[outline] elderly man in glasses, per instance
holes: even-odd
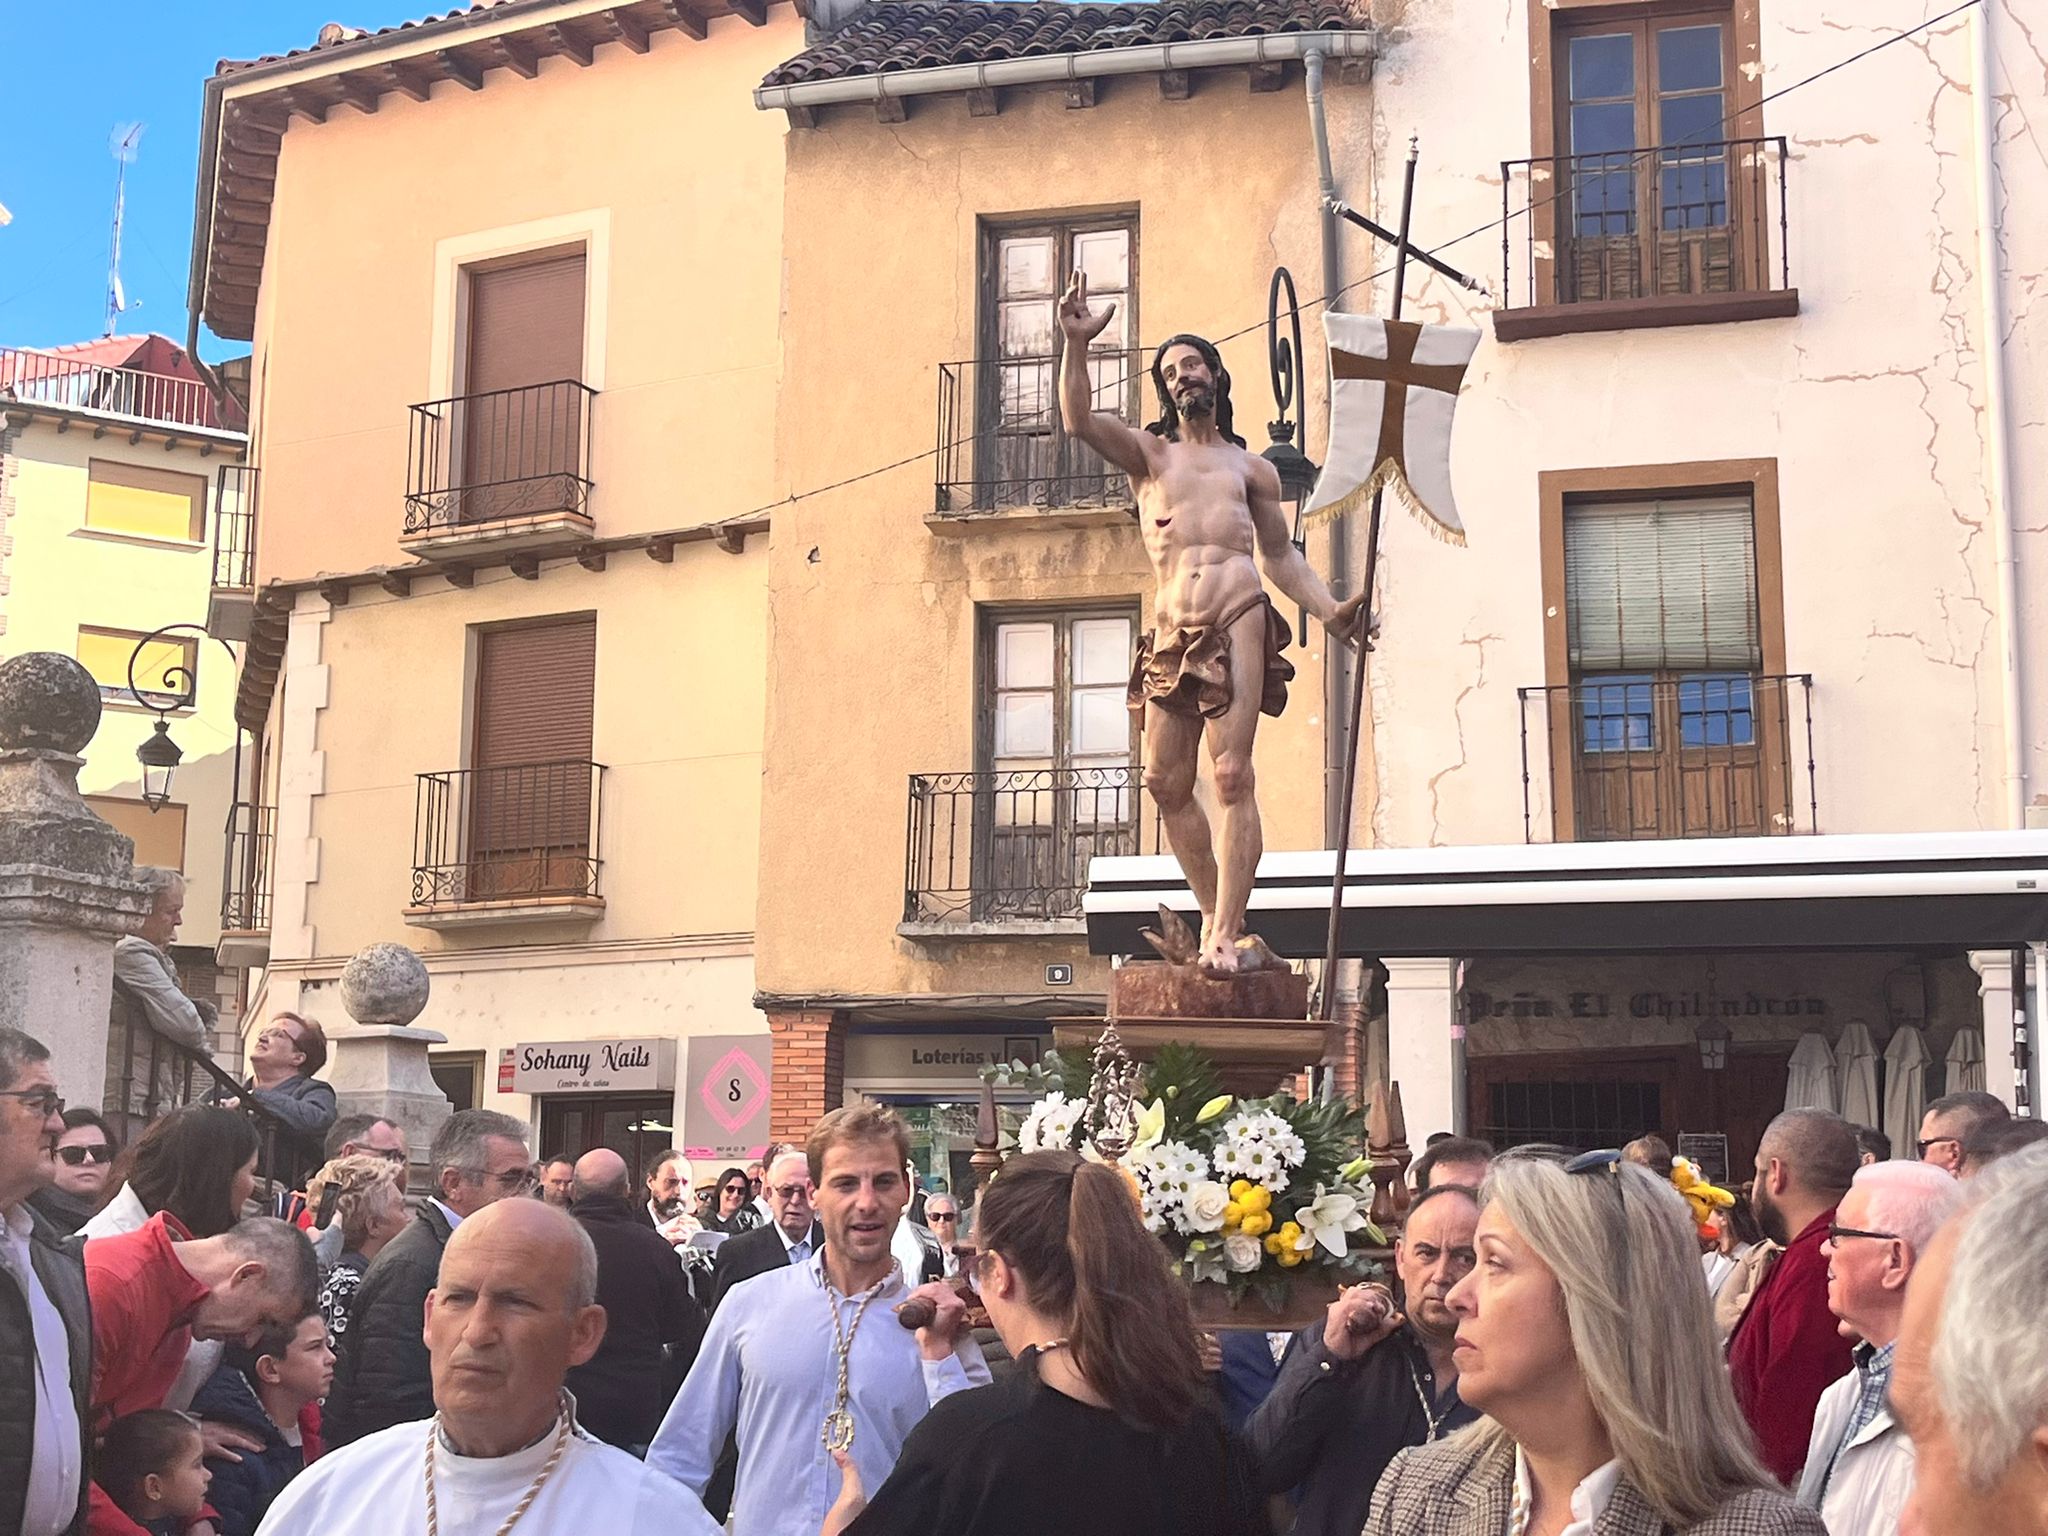
[[[453,1114],[433,1139],[427,1159],[435,1193],[416,1214],[411,1225],[377,1255],[358,1290],[347,1333],[341,1336],[332,1389],[323,1409],[323,1425],[329,1445],[342,1445],[395,1424],[430,1417],[434,1408],[430,1358],[420,1327],[427,1295],[433,1289],[444,1248],[463,1220],[497,1201],[528,1192],[534,1181],[525,1123],[495,1111],[469,1110]]]
[[[1855,1369],[1821,1395],[1797,1495],[1801,1503],[1820,1511],[1831,1532],[1856,1532],[1860,1536],[1895,1536],[1913,1484],[1914,1447],[1894,1415],[1889,1400],[1893,1355],[1903,1318],[1907,1285],[1941,1227],[1962,1203],[1962,1187],[1947,1172],[1924,1163],[1901,1161],[1863,1166],[1839,1205],[1821,1250],[1828,1263],[1828,1303],[1844,1337],[1854,1341]]]

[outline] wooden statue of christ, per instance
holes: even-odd
[[[1156,585],[1153,630],[1142,638],[1130,686],[1130,705],[1144,716],[1144,786],[1159,808],[1171,846],[1203,913],[1199,965],[1210,975],[1226,976],[1274,962],[1262,943],[1244,933],[1244,917],[1263,843],[1254,785],[1253,746],[1260,713],[1280,714],[1294,669],[1282,653],[1291,633],[1265,593],[1260,571],[1343,642],[1355,643],[1366,595],[1338,603],[1292,542],[1276,470],[1232,432],[1229,377],[1214,346],[1195,336],[1174,336],[1158,350],[1151,367],[1163,417],[1142,431],[1109,413],[1092,410],[1088,346],[1114,316],[1114,304],[1098,315],[1089,309],[1085,275],[1077,273],[1062,299],[1058,317],[1064,340],[1059,400],[1064,428],[1130,477]],[[1218,806],[1220,841],[1194,794],[1198,749],[1206,741]]]

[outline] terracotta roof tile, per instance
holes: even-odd
[[[993,0],[876,0],[855,12],[839,31],[778,67],[762,82],[768,86],[792,85],[842,77],[1199,39],[1307,31],[1362,29],[1367,23],[1348,0],[1167,0],[1154,4],[1059,3],[1055,0]]]

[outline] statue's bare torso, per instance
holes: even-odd
[[[1155,439],[1146,453],[1154,472],[1134,484],[1142,534],[1156,580],[1155,623],[1159,630],[1213,624],[1263,588],[1255,560],[1256,532],[1250,505],[1250,453],[1232,443],[1194,444]]]

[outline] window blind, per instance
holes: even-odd
[[[1646,501],[1573,503],[1567,506],[1564,532],[1567,622],[1570,665],[1575,673],[1645,670],[1759,670],[1761,663],[1753,512],[1748,496],[1718,496]]]

